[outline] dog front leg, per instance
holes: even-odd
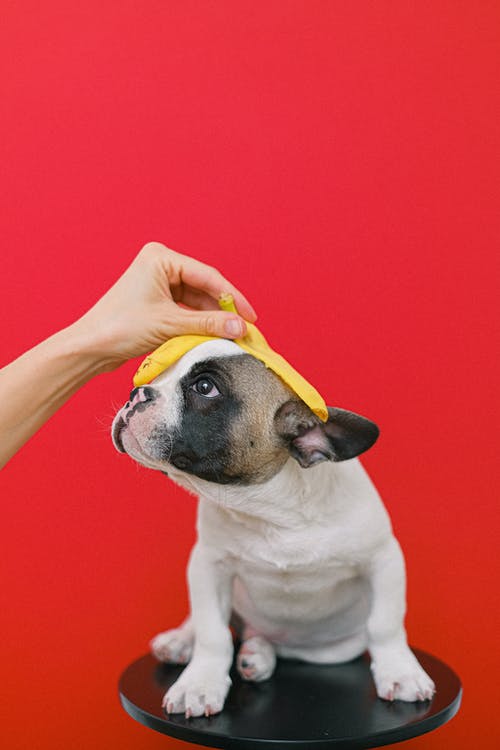
[[[386,700],[420,701],[430,699],[435,691],[434,683],[424,671],[408,646],[404,622],[406,606],[406,580],[404,559],[399,544],[392,536],[375,555],[368,568],[368,573],[372,591],[372,605],[367,625],[368,629],[368,645],[372,661],[371,668],[378,696]]]
[[[195,634],[194,650],[191,661],[178,679],[164,697],[163,704],[168,713],[185,713],[186,717],[216,714],[221,711],[231,683],[229,675],[233,654],[233,645],[231,633],[228,626],[231,606],[232,575],[228,565],[211,550],[197,544],[193,550],[188,568],[188,579],[192,618]]]

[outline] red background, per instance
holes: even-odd
[[[3,364],[84,312],[111,284],[145,242],[154,239],[216,265],[247,294],[259,312],[259,324],[272,343],[335,404],[364,413],[379,423],[383,436],[364,461],[385,499],[409,565],[409,632],[411,642],[444,658],[461,674],[465,688],[463,708],[450,725],[412,742],[414,748],[494,748],[498,739],[498,672],[493,663],[497,642],[497,496],[494,476],[498,423],[494,410],[499,371],[495,363],[495,264],[498,252],[498,57],[500,9],[497,2],[213,2],[3,2],[0,46],[2,81],[0,134],[2,227],[1,358]],[[1,474],[1,732],[7,748],[180,748],[184,745],[144,729],[126,716],[117,702],[116,679],[127,663],[145,651],[149,637],[179,620],[186,610],[185,565],[194,534],[195,501],[156,473],[140,468],[113,450],[108,430],[116,406],[126,400],[136,362],[116,372],[96,379],[75,396],[11,462]]]

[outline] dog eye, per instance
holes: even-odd
[[[209,398],[213,398],[220,394],[220,392],[213,382],[207,378],[201,378],[197,381],[196,381],[192,387],[197,393],[205,397]]]

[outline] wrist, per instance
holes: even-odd
[[[84,317],[57,333],[54,337],[57,341],[63,356],[70,358],[78,358],[82,365],[89,373],[89,377],[114,370],[122,364],[123,360],[112,354],[113,347],[100,330]]]

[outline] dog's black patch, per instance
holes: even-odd
[[[221,484],[238,483],[242,481],[242,477],[231,473],[231,460],[230,427],[240,413],[242,404],[233,391],[227,366],[220,357],[196,363],[180,382],[183,396],[183,418],[174,433],[158,426],[152,435],[153,442],[160,446],[161,453],[160,458],[169,462],[179,469],[203,479]],[[215,396],[209,397],[197,391],[195,385],[201,381],[209,381],[219,393]]]

